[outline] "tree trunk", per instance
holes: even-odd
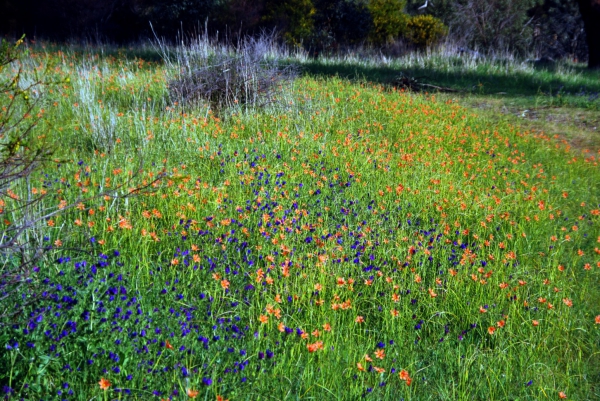
[[[586,35],[586,40],[588,47],[588,68],[592,69],[595,68],[600,68],[600,0],[577,0],[584,24],[584,27]]]

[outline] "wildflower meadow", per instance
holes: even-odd
[[[451,98],[429,93],[410,93],[393,86],[302,73],[279,94],[277,101],[257,109],[241,103],[225,109],[181,104],[168,93],[174,70],[160,60],[148,61],[141,56],[36,46],[20,60],[23,81],[42,73],[53,85],[34,90],[29,96],[44,96],[33,133],[53,146],[52,159],[2,193],[0,221],[5,230],[27,215],[46,216],[23,235],[44,247],[43,255],[16,281],[1,280],[0,385],[5,400],[356,400],[535,400],[556,399],[591,400],[600,397],[600,174],[598,154],[576,150],[539,130],[523,128],[511,118],[491,120]],[[4,267],[17,263],[17,256],[1,254]],[[24,210],[18,202],[31,197],[40,198]],[[0,75],[17,71],[12,63]]]

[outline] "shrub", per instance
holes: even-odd
[[[180,49],[178,63],[179,72],[177,77],[169,82],[169,90],[172,100],[181,102],[188,105],[194,105],[204,102],[212,109],[218,112],[224,108],[241,106],[262,107],[277,100],[278,96],[297,74],[297,69],[292,65],[281,65],[277,56],[273,51],[276,47],[275,36],[264,34],[257,38],[246,37],[238,42],[236,46],[219,46],[215,43],[210,43],[206,35],[188,49]]]
[[[314,18],[316,27],[319,27],[311,37],[310,48],[319,53],[324,50],[336,50],[341,46],[356,45],[366,40],[373,27],[373,23],[371,15],[366,3],[361,1],[335,0],[315,0],[316,13]]]
[[[544,3],[536,5],[533,9],[529,10],[529,15],[534,18],[533,23],[533,33],[534,51],[537,57],[548,56],[556,59],[567,57],[583,61],[587,59],[588,51],[583,21],[577,3],[573,1],[555,0],[546,0]]]
[[[313,17],[315,13],[315,9],[312,0],[266,0],[264,9],[267,11],[263,18],[268,28],[273,28],[280,32],[287,43],[293,45],[299,45],[313,33],[314,27]]]
[[[46,84],[41,77],[37,75],[35,68],[24,71],[23,64],[24,54],[22,37],[15,45],[3,40],[0,44],[0,103],[3,107],[0,111],[0,292],[0,327],[4,318],[19,312],[18,307],[1,302],[5,298],[23,285],[27,285],[33,262],[41,255],[42,247],[34,240],[33,230],[41,220],[53,213],[49,211],[40,212],[35,206],[41,198],[31,194],[27,187],[29,177],[45,162],[51,159],[52,152],[44,136],[34,132],[41,118],[41,105],[45,97],[43,88]]]
[[[405,31],[409,16],[403,12],[406,3],[405,0],[370,0],[368,7],[373,20],[373,28],[369,36],[370,40],[377,45],[381,45],[389,43],[402,34]]]
[[[447,34],[448,30],[442,21],[430,15],[420,15],[411,17],[407,24],[405,36],[412,44],[419,48],[426,48],[439,41],[443,36]]]
[[[490,52],[507,51],[519,53],[526,53],[531,44],[533,27],[531,23],[532,19],[528,17],[527,11],[539,1],[535,0],[491,0],[487,1],[473,0],[456,0],[452,5],[452,12],[448,23],[453,34],[458,39],[458,44]]]

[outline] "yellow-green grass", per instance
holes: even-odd
[[[451,101],[332,78],[300,78],[278,107],[215,116],[204,108],[182,109],[169,101],[166,85],[170,73],[159,64],[95,56],[71,59],[69,54],[32,54],[33,65],[50,63],[54,78],[71,81],[51,93],[39,131],[55,144],[57,161],[14,188],[17,195],[48,193],[38,207],[40,211],[76,204],[37,227],[33,235],[51,248],[30,283],[1,301],[23,306],[24,313],[1,329],[0,380],[15,399],[217,399],[394,399],[557,399],[562,392],[572,399],[596,399],[600,394],[600,254],[600,176],[596,156],[575,154],[540,131],[524,130],[503,120],[486,118]],[[3,216],[6,225],[19,220],[19,210]],[[111,383],[106,391],[98,384],[102,377]]]

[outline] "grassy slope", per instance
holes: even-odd
[[[579,65],[560,62],[552,66],[536,67],[529,63],[522,63],[511,60],[488,61],[458,56],[449,51],[449,54],[415,55],[404,58],[387,60],[383,63],[372,63],[354,58],[344,60],[312,61],[304,63],[305,71],[311,75],[328,76],[338,76],[354,80],[365,80],[385,85],[396,85],[399,76],[415,78],[418,82],[452,89],[459,92],[442,95],[444,99],[451,98],[458,99],[463,106],[481,109],[490,117],[498,120],[503,115],[513,115],[523,120],[519,123],[525,127],[542,130],[552,137],[556,135],[568,141],[574,148],[596,152],[600,149],[600,72],[588,70]]]
[[[335,78],[303,77],[283,108],[216,118],[202,109],[182,113],[168,105],[161,65],[98,58],[57,61],[57,74],[73,78],[47,116],[65,162],[47,169],[37,188],[60,187],[62,193],[46,198],[47,207],[89,196],[127,182],[129,171],[137,185],[148,183],[163,170],[168,176],[152,191],[134,198],[88,200],[38,231],[48,242],[89,251],[87,256],[59,248],[51,252],[58,263],[43,265],[31,293],[44,290],[51,295],[28,311],[35,328],[3,330],[4,343],[20,342],[20,352],[8,350],[2,355],[4,366],[11,366],[10,385],[25,397],[81,399],[105,396],[95,383],[104,376],[112,382],[109,398],[148,398],[154,390],[166,394],[198,388],[209,400],[219,393],[233,399],[354,399],[362,395],[375,399],[555,399],[562,390],[575,399],[593,399],[599,392],[598,293],[598,256],[593,252],[600,234],[598,210],[600,193],[597,160],[580,158],[539,132],[526,131],[504,118],[476,113],[453,102]],[[409,387],[397,374],[404,368],[414,380]],[[374,354],[385,349],[383,360]],[[370,371],[360,372],[357,362]]]

